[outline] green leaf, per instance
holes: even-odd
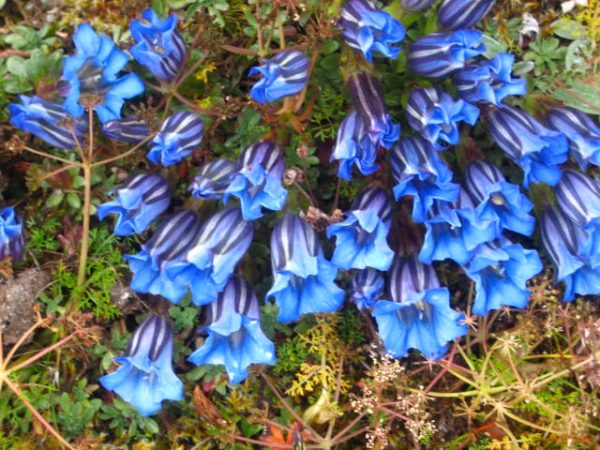
[[[550,25],[554,34],[562,38],[570,40],[576,40],[581,38],[585,36],[585,27],[577,21],[566,18],[562,18],[555,21]]]
[[[489,59],[493,58],[497,53],[502,52],[506,52],[507,48],[505,44],[498,41],[488,35],[484,34],[483,37],[483,41],[486,49],[483,55]]]
[[[27,77],[27,69],[26,60],[20,57],[14,56],[10,56],[6,61],[6,65],[8,72],[14,75],[21,77]]]
[[[321,50],[324,55],[329,55],[333,53],[339,48],[339,44],[337,40],[332,39],[328,39],[324,41],[322,45]]]
[[[60,190],[56,190],[47,198],[46,202],[46,206],[50,208],[53,208],[59,205],[62,201],[64,197],[64,193]]]
[[[80,209],[82,204],[79,195],[76,193],[71,192],[66,195],[67,204],[71,207],[78,210]]]

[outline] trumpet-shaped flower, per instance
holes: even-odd
[[[528,92],[525,79],[513,79],[511,75],[515,57],[511,54],[507,53],[497,53],[491,60],[473,64],[466,67],[458,72],[454,77],[453,81],[460,97],[464,100],[473,103],[487,103],[500,106],[505,97],[513,95],[524,95]]]
[[[482,316],[486,315],[492,310],[496,310],[506,306],[512,306],[518,308],[526,307],[531,294],[526,285],[529,279],[541,272],[543,265],[537,251],[523,248],[520,244],[514,244],[504,237],[485,244],[478,247],[471,261],[466,265],[465,270],[468,276],[476,283],[476,294],[472,308],[473,313]]]
[[[274,297],[279,310],[279,321],[286,322],[297,320],[304,314],[324,312],[335,312],[340,308],[344,300],[345,292],[334,283],[337,273],[337,269],[335,265],[324,258],[322,249],[317,234],[304,219],[297,216],[288,214],[275,225],[271,238],[271,258],[274,277],[273,285],[267,294],[267,298]]]
[[[10,123],[14,126],[34,135],[52,146],[69,150],[77,147],[79,143],[82,143],[85,135],[88,131],[88,125],[82,120],[74,121],[68,114],[64,108],[63,105],[46,101],[36,96],[30,97],[19,95],[22,104],[10,104],[9,109],[11,116]]]
[[[563,107],[559,107],[551,110],[547,117],[547,125],[554,130],[565,134],[569,142],[569,150],[570,154],[578,163],[581,168],[585,169],[589,163],[600,167],[600,127],[587,115],[580,111],[573,108]]]
[[[132,290],[141,293],[148,293],[162,296],[174,303],[178,303],[187,292],[186,284],[178,281],[175,276],[171,275],[167,270],[170,266],[183,261],[188,251],[195,244],[200,228],[200,222],[195,212],[188,210],[182,210],[163,220],[148,242],[142,245],[142,251],[135,255],[125,255],[125,259],[129,261],[130,270],[134,273],[130,286]]]
[[[169,166],[177,163],[192,153],[194,149],[198,147],[202,139],[204,131],[204,124],[201,118],[197,114],[187,111],[178,111],[164,121],[159,132],[151,141],[152,147],[147,155],[149,160],[156,164],[161,164],[164,166]]]
[[[160,174],[139,174],[129,179],[122,187],[110,192],[118,197],[97,207],[99,220],[103,220],[107,215],[114,214],[118,216],[114,231],[116,236],[127,236],[134,233],[142,234],[150,224],[168,208],[170,203],[170,190],[167,182]]]
[[[384,343],[386,351],[395,357],[404,357],[411,348],[420,350],[426,358],[438,360],[447,352],[447,342],[467,333],[467,327],[460,322],[465,316],[451,308],[448,288],[441,288],[436,274],[432,266],[425,266],[413,256],[396,258],[388,275],[388,293],[390,300],[380,300],[375,304],[372,314],[376,320],[380,335]]]
[[[427,213],[435,199],[451,202],[457,199],[460,191],[460,186],[452,182],[452,172],[440,157],[438,153],[429,142],[421,138],[408,137],[401,140],[394,146],[391,153],[392,173],[395,184],[393,191],[396,201],[405,196],[409,195],[413,197],[413,204],[412,219],[416,222],[424,222],[428,217]]]
[[[388,193],[383,189],[376,187],[367,189],[356,198],[352,204],[350,211],[345,213],[346,218],[343,222],[331,224],[327,228],[327,234],[329,238],[336,236],[336,245],[331,262],[341,268],[346,269],[363,269],[370,267],[384,271],[390,267],[394,254],[387,242],[387,236],[390,230],[392,209]]]
[[[356,271],[351,281],[350,294],[350,298],[357,306],[359,310],[370,309],[374,306],[377,301],[381,300],[385,285],[383,273],[374,269],[369,268]]]
[[[561,172],[559,165],[567,160],[568,144],[566,136],[562,133],[544,127],[537,121],[523,110],[505,105],[501,108],[492,109],[488,115],[488,121],[489,129],[498,146],[524,170],[524,186],[528,187],[531,182],[536,183],[543,182],[554,186],[560,178]]]
[[[275,346],[264,334],[261,329],[259,319],[259,305],[255,294],[246,281],[238,277],[232,277],[218,297],[216,301],[207,306],[207,318],[204,330],[208,333],[208,337],[200,348],[190,355],[189,361],[197,365],[209,364],[218,365],[224,365],[232,385],[238,384],[248,376],[248,367],[252,364],[275,364]]]
[[[132,116],[120,119],[108,120],[103,126],[103,132],[111,140],[130,143],[138,143],[144,140],[150,136],[151,132],[150,130],[144,121]]]
[[[242,213],[245,220],[254,220],[262,217],[262,207],[276,211],[282,209],[287,199],[287,191],[282,184],[282,179],[285,168],[283,153],[280,147],[271,141],[262,141],[245,149],[237,162],[237,169],[224,193],[224,203],[228,201],[232,195],[240,200]]]
[[[450,259],[463,265],[470,261],[477,246],[495,239],[497,235],[497,226],[495,218],[480,217],[477,213],[473,202],[467,191],[461,190],[459,197],[455,202],[449,203],[445,201],[435,200],[429,210],[428,218],[425,222],[426,231],[423,245],[419,254],[420,261],[428,265],[433,261],[439,261]]]
[[[13,261],[19,260],[23,255],[25,243],[24,241],[23,226],[23,220],[15,212],[13,208],[8,207],[0,211],[0,261],[9,258]]]
[[[310,65],[309,60],[304,53],[296,50],[284,50],[271,58],[263,60],[263,65],[251,68],[249,75],[252,76],[258,74],[263,76],[252,88],[250,93],[253,99],[262,104],[279,100],[279,99],[300,93],[304,88],[308,80],[308,70]]]
[[[367,129],[368,134],[371,141],[376,148],[380,146],[386,148],[390,148],[399,137],[400,133],[400,126],[392,123],[391,119],[384,101],[383,90],[379,81],[373,75],[362,72],[360,73],[351,75],[348,80],[351,97],[356,110],[360,116],[364,125]]]
[[[438,19],[442,28],[452,30],[471,28],[487,15],[497,0],[443,0],[438,12]]]
[[[223,197],[236,171],[236,164],[230,160],[218,159],[203,166],[194,179],[189,189],[194,198],[207,200],[212,199],[218,199]]]
[[[501,233],[502,229],[507,229],[528,236],[532,234],[535,224],[535,218],[528,213],[534,208],[531,202],[520,190],[518,186],[507,182],[499,168],[492,163],[481,160],[477,160],[469,164],[465,174],[467,190],[476,204],[477,213],[483,220],[494,218],[497,224],[497,236]]]
[[[600,267],[593,267],[588,258],[581,250],[585,248],[588,236],[582,228],[569,219],[558,207],[550,207],[543,213],[541,221],[541,236],[543,245],[554,264],[557,282],[564,281],[565,285],[564,301],[573,301],[575,294],[584,295],[600,295]]]
[[[120,50],[112,40],[103,35],[98,35],[89,24],[83,23],[76,30],[73,39],[77,53],[64,59],[61,92],[65,94],[64,106],[67,112],[75,118],[79,118],[83,113],[85,104],[90,102],[102,123],[121,117],[121,109],[125,99],[129,99],[144,92],[144,84],[138,76],[132,73],[119,77],[118,75],[128,62],[129,58],[126,53]]]
[[[100,384],[107,390],[116,392],[123,400],[133,405],[143,417],[157,413],[162,407],[162,400],[171,400],[178,401],[183,399],[183,383],[175,374],[172,367],[173,341],[173,335],[171,323],[168,319],[162,316],[152,315],[142,323],[132,335],[124,355],[116,358],[115,362],[122,364],[117,370],[99,379]]]
[[[152,9],[146,9],[142,14],[142,21],[133,20],[130,25],[130,31],[136,43],[130,50],[133,57],[156,77],[162,80],[170,80],[174,78],[183,63],[186,53],[185,43],[181,35],[177,30],[177,16],[173,14],[164,20],[160,19]]]
[[[485,50],[481,32],[474,30],[459,30],[454,32],[446,33],[442,32],[429,34],[416,40],[409,48],[407,61],[410,68],[418,74],[435,79],[444,78],[465,67],[467,60],[482,54]]]
[[[411,92],[405,112],[407,120],[411,128],[428,140],[439,150],[444,150],[448,145],[455,145],[459,143],[460,137],[458,126],[460,122],[465,122],[471,125],[475,124],[479,116],[479,109],[475,106],[460,99],[455,101],[448,93],[437,88],[421,88]]]
[[[186,285],[190,287],[193,302],[197,305],[205,305],[217,299],[219,294],[223,289],[233,274],[235,267],[249,248],[253,237],[253,229],[251,224],[245,221],[239,208],[229,208],[220,211],[211,216],[201,227],[198,237],[186,253],[184,261],[180,261],[166,269],[170,277],[176,279],[177,283]]]
[[[387,57],[396,60],[401,48],[394,45],[402,41],[406,33],[401,23],[384,11],[378,10],[370,0],[347,0],[343,5],[340,12],[340,19],[338,24],[341,29],[344,40],[353,48],[362,52],[367,61],[371,62],[374,51]]]

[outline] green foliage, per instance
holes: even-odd
[[[55,398],[56,404],[59,409],[57,416],[57,423],[67,439],[72,439],[82,435],[85,430],[93,427],[93,421],[103,402],[99,399],[90,399],[90,394],[86,387],[87,381],[83,379],[73,386],[70,393],[64,392]]]
[[[152,417],[144,417],[137,412],[134,407],[123,401],[118,398],[115,398],[112,405],[103,405],[98,415],[100,419],[108,423],[108,427],[117,437],[126,437],[126,439],[134,441],[155,435],[160,431],[158,423]]]

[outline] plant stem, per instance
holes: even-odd
[[[90,226],[91,188],[91,165],[87,163],[83,165],[85,186],[84,187],[84,202],[82,214],[83,214],[83,225],[80,252],[77,285],[79,287],[83,287],[85,283],[87,258],[88,254],[89,232]]]

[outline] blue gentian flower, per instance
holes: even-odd
[[[223,289],[233,274],[235,268],[250,246],[253,236],[253,229],[251,224],[245,221],[239,208],[230,208],[220,211],[211,216],[201,227],[198,237],[186,253],[184,261],[180,261],[166,268],[170,278],[174,278],[178,284],[188,285],[192,294],[192,300],[197,305],[205,305],[217,299],[218,295]]]
[[[209,334],[203,345],[191,354],[187,360],[196,365],[210,364],[217,365],[224,365],[232,385],[238,384],[248,376],[248,367],[252,364],[275,364],[275,346],[264,334],[260,326],[258,301],[252,289],[246,281],[238,277],[232,277],[220,294],[217,300],[206,307],[207,315],[204,330]]]
[[[562,132],[566,135],[569,142],[569,150],[570,154],[577,162],[582,169],[586,169],[589,163],[600,167],[600,127],[587,115],[580,111],[573,108],[563,107],[559,107],[551,110],[547,117],[547,122],[548,126],[558,132]]]
[[[170,80],[174,78],[184,61],[186,53],[185,43],[181,35],[177,30],[177,15],[173,14],[164,20],[160,19],[152,9],[146,9],[142,14],[143,21],[133,20],[130,25],[130,31],[136,43],[130,50],[134,59],[144,66],[157,78],[161,80]]]
[[[300,93],[304,88],[308,80],[308,71],[310,64],[309,60],[304,53],[296,50],[285,50],[278,53],[270,59],[263,59],[263,65],[251,68],[249,74],[251,76],[259,73],[263,76],[252,88],[250,94],[254,100],[262,104],[279,100],[279,99]]]
[[[428,359],[439,360],[447,351],[447,342],[466,334],[468,328],[461,323],[464,315],[450,308],[450,298],[448,289],[441,287],[433,266],[425,266],[413,256],[396,258],[388,275],[388,287],[387,292],[390,300],[380,300],[375,304],[372,314],[376,320],[380,335],[385,345],[386,351],[394,357],[404,357],[411,348],[420,350]]]
[[[262,217],[262,207],[275,211],[282,209],[287,199],[287,191],[282,184],[282,179],[285,169],[283,153],[280,147],[271,141],[262,141],[246,148],[242,153],[237,162],[237,169],[224,193],[224,200],[225,204],[232,195],[240,200],[244,220],[254,220]]]
[[[425,10],[435,3],[436,0],[402,0],[401,2],[403,7],[407,10],[413,12]]]
[[[470,28],[479,22],[482,18],[486,16],[497,0],[443,0],[438,12],[438,19],[442,28],[450,30],[463,29]]]
[[[355,165],[362,174],[367,176],[372,174],[379,170],[379,166],[376,162],[378,154],[378,149],[372,142],[369,136],[368,129],[358,113],[354,109],[342,122],[338,131],[336,139],[336,144],[332,153],[331,160],[339,160],[338,176],[345,180],[350,180],[352,173],[352,166]]]
[[[439,150],[444,150],[448,145],[455,145],[459,143],[460,137],[458,126],[459,122],[463,121],[471,125],[475,124],[479,116],[479,109],[461,99],[455,100],[446,92],[436,88],[421,88],[411,92],[405,112],[407,120],[411,128],[428,140]]]
[[[394,254],[387,242],[387,236],[390,230],[392,215],[392,209],[388,193],[383,189],[376,187],[371,187],[362,192],[354,201],[349,211],[345,213],[345,221],[332,224],[327,227],[327,238],[336,237],[336,243],[331,262],[343,269],[363,269],[370,267],[384,271],[390,267]]]
[[[429,142],[421,138],[408,137],[400,140],[393,148],[391,154],[392,174],[395,184],[393,191],[396,201],[405,196],[409,195],[413,197],[413,204],[412,219],[416,222],[424,222],[427,218],[427,212],[433,203],[435,199],[451,202],[457,199],[460,189],[459,185],[452,183],[452,172],[440,157],[438,153]]]
[[[130,286],[132,290],[141,293],[148,293],[162,296],[174,303],[179,303],[187,291],[187,285],[179,281],[167,271],[169,267],[183,261],[188,251],[196,243],[200,228],[200,222],[195,212],[191,210],[182,210],[170,216],[161,222],[149,241],[142,245],[142,251],[135,255],[125,255],[125,259],[129,261],[129,266],[134,275]]]
[[[596,268],[600,266],[600,183],[594,179],[590,178],[583,174],[572,170],[564,170],[561,179],[555,188],[555,192],[558,205],[564,214],[586,232],[587,238],[584,244],[579,250],[581,255],[588,258],[592,267]]]
[[[158,174],[139,174],[132,177],[120,187],[110,193],[116,194],[117,198],[98,206],[97,211],[99,219],[102,220],[111,213],[118,216],[114,231],[116,236],[128,236],[134,233],[140,234],[144,232],[150,224],[168,208],[170,203],[170,190],[167,180]]]
[[[584,295],[600,295],[600,267],[592,267],[588,258],[580,253],[588,240],[588,235],[576,223],[572,221],[557,207],[550,207],[544,213],[541,220],[541,236],[543,245],[554,264],[557,282],[565,281],[564,301],[573,301],[575,294]]]
[[[351,75],[348,79],[348,83],[352,100],[356,110],[360,116],[368,131],[369,136],[373,144],[377,147],[381,146],[388,149],[396,142],[400,134],[400,126],[392,122],[384,101],[383,90],[380,81],[370,74],[362,72],[360,73]]]
[[[303,218],[288,214],[275,225],[271,238],[271,258],[274,277],[274,282],[266,297],[274,297],[279,310],[278,321],[287,322],[297,320],[304,314],[324,312],[335,312],[341,307],[346,293],[334,283],[337,273],[337,267],[325,259],[317,234]]]
[[[23,220],[15,212],[13,208],[7,207],[0,211],[0,261],[9,258],[14,262],[22,258],[25,244],[23,230]]]
[[[498,228],[498,236],[504,228],[527,236],[532,235],[535,225],[535,218],[528,213],[533,209],[533,203],[520,191],[519,186],[507,182],[504,176],[498,167],[492,163],[481,160],[470,162],[465,172],[466,188],[476,205],[478,216],[483,219],[490,219],[494,218]]]
[[[120,50],[112,40],[103,35],[98,35],[89,24],[83,23],[76,29],[73,40],[77,50],[75,55],[65,58],[63,65],[63,85],[61,89],[66,95],[64,105],[67,112],[75,118],[79,118],[83,113],[84,109],[82,105],[88,102],[84,97],[91,96],[93,107],[102,123],[121,117],[121,109],[125,99],[129,99],[143,93],[144,85],[140,78],[133,72],[118,78],[119,72],[124,68],[129,59],[126,53]]]
[[[447,259],[453,260],[459,264],[463,265],[470,261],[474,251],[480,244],[491,241],[497,237],[497,226],[495,218],[480,217],[477,213],[473,202],[469,194],[462,189],[458,198],[453,204],[435,199],[428,213],[428,218],[425,222],[426,231],[422,248],[419,254],[419,260],[427,265],[434,261],[441,261]]]
[[[401,48],[393,45],[403,41],[406,33],[401,23],[384,11],[378,10],[370,0],[347,0],[343,5],[340,12],[340,19],[338,24],[342,31],[342,36],[349,46],[362,52],[368,62],[372,62],[373,52],[377,52],[391,59],[397,59]]]
[[[172,365],[173,343],[173,335],[171,323],[168,319],[162,316],[150,315],[136,330],[132,335],[124,355],[116,358],[115,362],[122,364],[117,370],[100,378],[99,382],[105,389],[115,392],[125,401],[133,405],[141,415],[147,416],[157,413],[162,407],[162,400],[171,400],[178,401],[183,399],[184,391],[182,381],[175,375]]]
[[[187,111],[178,111],[164,121],[159,132],[151,141],[152,147],[147,155],[149,160],[156,164],[160,164],[166,167],[177,163],[191,154],[195,148],[197,148],[202,139],[204,131],[204,124],[201,118],[197,114]]]
[[[473,314],[485,316],[492,310],[496,310],[506,306],[512,306],[518,308],[525,308],[531,294],[526,285],[528,280],[542,271],[543,265],[537,251],[523,248],[520,244],[514,244],[504,237],[494,241],[480,245],[477,249],[472,259],[465,267],[466,274],[476,283],[476,295],[472,307]]]
[[[133,143],[138,143],[143,141],[150,136],[151,132],[145,121],[136,118],[133,116],[120,119],[108,120],[103,126],[103,133],[110,139],[114,141]]]
[[[468,60],[484,53],[485,47],[482,41],[482,33],[475,30],[459,30],[451,33],[433,33],[417,39],[409,48],[407,61],[410,68],[418,74],[435,79],[443,78],[463,68]]]
[[[560,178],[561,172],[559,165],[567,160],[568,144],[566,136],[562,133],[546,128],[524,111],[518,108],[505,105],[501,108],[492,109],[488,115],[488,127],[498,146],[522,168],[524,172],[523,186],[528,187],[531,182],[536,183],[543,182],[554,186]]]
[[[370,309],[374,306],[377,301],[381,300],[385,285],[383,273],[374,269],[369,268],[356,271],[351,281],[350,294],[350,299],[355,303],[359,310]]]
[[[88,131],[88,125],[82,120],[74,121],[66,112],[63,105],[46,101],[36,96],[30,97],[19,95],[22,104],[10,104],[9,109],[11,117],[10,124],[36,136],[52,146],[69,150],[74,148],[83,143],[84,136]]]
[[[222,198],[233,176],[236,172],[236,164],[230,160],[218,159],[207,164],[202,167],[194,179],[189,189],[195,199],[213,200]]]
[[[525,95],[527,91],[526,79],[513,79],[511,73],[515,58],[513,54],[505,53],[498,53],[490,60],[477,63],[468,66],[458,72],[454,77],[453,81],[459,96],[464,100],[473,103],[488,103],[500,106],[504,98],[513,95]]]

